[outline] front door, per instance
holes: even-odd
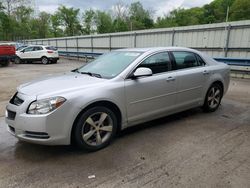
[[[135,79],[125,79],[125,86],[127,110],[128,122],[129,125],[138,123],[142,122],[162,116],[166,111],[170,110],[174,107],[176,98],[175,91],[176,93],[175,72],[171,72],[171,65],[169,56],[168,52],[160,52],[149,57],[144,60],[138,67],[146,67],[151,69],[153,73],[153,76],[142,77]]]

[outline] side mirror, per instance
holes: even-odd
[[[22,53],[24,53],[24,50],[21,50]]]
[[[136,78],[146,76],[152,76],[152,74],[153,74],[151,69],[150,68],[140,67],[141,68],[137,68],[135,72],[133,73],[132,78]]]

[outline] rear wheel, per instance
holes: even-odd
[[[20,64],[21,63],[21,59],[18,57],[17,56],[14,60],[15,64]]]
[[[8,66],[10,62],[8,61],[4,61],[6,62],[1,62],[0,64],[4,67]]]
[[[48,64],[49,62],[48,58],[46,57],[42,57],[41,62],[44,64]]]
[[[77,123],[76,122],[76,126],[73,131],[73,133],[74,139],[76,143],[80,148],[85,149],[91,151],[95,151],[103,148],[110,144],[110,143],[114,137],[117,129],[117,119],[115,115],[112,111],[105,107],[93,107],[82,114]]]
[[[221,102],[222,96],[223,96],[223,92],[222,87],[218,84],[214,83],[209,89],[206,95],[205,101],[203,107],[204,110],[208,112],[213,112],[217,110]]]

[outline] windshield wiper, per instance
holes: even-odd
[[[82,72],[76,71],[81,74],[86,74],[90,76],[95,77],[101,78],[103,77],[99,74],[90,72]]]
[[[81,73],[77,70],[79,69],[74,69],[70,71],[72,72]]]

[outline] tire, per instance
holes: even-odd
[[[1,62],[1,65],[4,67],[8,66],[10,62],[8,61],[4,61],[6,62]]]
[[[90,151],[96,151],[105,147],[110,144],[110,143],[113,139],[116,133],[117,129],[117,118],[114,113],[114,112],[109,109],[108,108],[99,106],[100,107],[94,107],[88,110],[82,114],[76,123],[75,128],[74,126],[72,137],[73,135],[73,139],[79,148]]]
[[[57,63],[57,60],[53,60],[52,63],[55,64]]]
[[[20,64],[21,63],[21,59],[18,57],[17,56],[14,60],[15,64]]]
[[[42,64],[48,64],[49,62],[48,58],[46,57],[42,57],[41,60]]]
[[[203,107],[203,110],[206,112],[213,112],[217,110],[221,102],[221,100],[223,96],[223,91],[222,87],[218,84],[215,83],[211,85],[207,92]]]

